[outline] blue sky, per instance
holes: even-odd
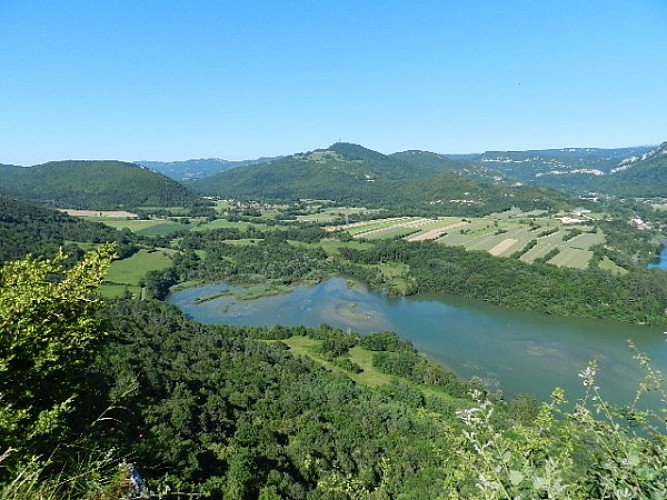
[[[517,1],[512,0],[404,1],[200,1],[196,0],[66,1],[0,0],[0,162],[25,165],[67,158],[97,158],[169,160],[208,157],[244,159],[318,149],[341,139],[387,153],[409,149],[452,152],[582,146],[607,147],[654,144],[667,140],[667,3],[663,0],[603,0]]]

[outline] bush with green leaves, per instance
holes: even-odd
[[[517,424],[501,431],[493,422],[495,406],[478,393],[478,405],[457,412],[464,425],[456,457],[452,461],[450,479],[457,484],[456,489],[469,488],[470,494],[480,498],[503,499],[563,498],[568,499],[608,498],[619,499],[667,498],[667,406],[667,399],[659,372],[651,367],[648,359],[631,345],[635,357],[644,369],[646,374],[632,402],[624,407],[616,408],[606,401],[595,381],[597,365],[593,361],[580,373],[585,389],[585,396],[574,404],[573,409],[564,411],[565,395],[561,389],[554,390],[551,402],[543,404],[533,425]],[[647,392],[658,392],[663,409],[649,411],[640,409],[640,397]]]
[[[14,464],[21,468],[26,460],[52,453],[54,449],[69,438],[72,431],[66,423],[67,416],[76,411],[80,394],[87,381],[83,375],[105,335],[100,322],[94,315],[102,303],[96,295],[96,290],[114,255],[113,246],[102,246],[69,268],[64,267],[68,257],[61,252],[53,259],[39,259],[29,258],[9,263],[0,269],[0,454],[4,454],[0,477],[15,473]]]

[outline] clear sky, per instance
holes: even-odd
[[[142,160],[173,160],[207,157],[242,159],[293,153],[325,147],[341,139],[387,153],[409,149],[420,149],[444,153],[579,146],[608,147],[654,144],[667,140],[667,0],[505,0],[409,1],[337,0],[326,1],[76,0],[58,1],[0,0],[0,162],[25,165],[67,158]]]

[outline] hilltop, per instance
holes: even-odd
[[[195,194],[172,179],[153,171],[134,164],[112,160],[70,160],[47,163],[30,167],[21,167],[0,165],[0,183],[4,193],[30,200],[44,202],[61,207],[101,210],[121,208],[151,206],[171,206],[191,204],[196,198]]]
[[[328,148],[292,155],[263,164],[238,168],[185,184],[203,193],[227,198],[277,200],[291,200],[307,198],[332,200],[343,203],[358,203],[373,207],[436,211],[440,213],[487,213],[519,206],[525,209],[559,207],[567,203],[567,197],[550,190],[523,187],[499,173],[470,162],[450,159],[428,152],[409,152],[386,155],[351,143],[336,143]]]

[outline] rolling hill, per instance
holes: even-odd
[[[518,186],[498,173],[469,162],[448,159],[428,152],[410,152],[386,155],[355,144],[337,143],[328,148],[297,154],[259,165],[242,167],[186,184],[201,192],[226,198],[276,200],[291,200],[303,198],[330,199],[339,202],[406,210],[458,214],[481,214],[518,206],[527,209],[542,207],[560,207],[568,203],[565,195],[548,190]]]
[[[137,165],[113,160],[91,161],[70,160],[70,161],[51,162],[31,167],[0,166],[0,184],[4,193],[25,199],[47,203],[60,207],[90,209],[97,210],[151,206],[174,206],[191,204],[197,197],[193,192],[168,177]]]
[[[41,256],[53,256],[57,248],[76,241],[95,243],[115,241],[123,243],[128,235],[104,225],[69,216],[57,210],[43,207],[7,196],[0,195],[0,262],[21,258],[28,253]]]

